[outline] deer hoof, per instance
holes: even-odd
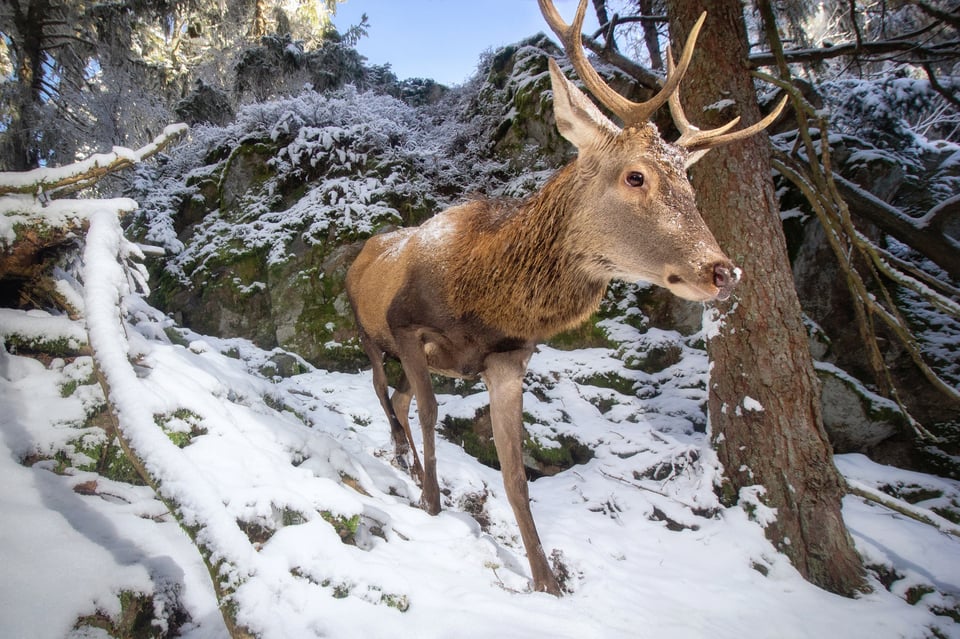
[[[539,580],[535,580],[534,589],[539,592],[544,592],[559,597],[563,595],[556,579],[551,574],[550,578]]]

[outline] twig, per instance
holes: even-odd
[[[946,519],[928,510],[919,508],[909,503],[886,494],[872,488],[861,482],[846,480],[849,493],[868,501],[876,503],[916,521],[935,527],[940,531],[960,539],[960,527]]]

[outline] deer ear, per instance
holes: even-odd
[[[597,108],[590,99],[565,77],[554,59],[550,57],[549,64],[554,100],[554,109],[556,124],[561,135],[580,150],[596,146],[610,137],[614,137],[622,131]]]

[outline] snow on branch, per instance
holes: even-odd
[[[130,291],[130,278],[123,264],[125,256],[136,250],[124,236],[117,211],[105,202],[91,216],[83,257],[84,301],[87,329],[99,379],[113,412],[117,436],[126,454],[143,478],[166,504],[182,527],[190,533],[207,563],[219,599],[223,604],[246,577],[257,572],[257,558],[245,535],[225,511],[216,490],[201,478],[175,445],[156,425],[153,415],[142,398],[147,391],[139,380],[131,362],[122,309],[124,298]],[[229,605],[221,605],[225,621],[233,637],[252,636],[232,618]]]
[[[0,197],[0,248],[9,247],[17,240],[17,228],[38,226],[48,229],[75,229],[85,224],[91,213],[107,206],[119,216],[138,209],[137,201],[127,198],[120,198],[97,200],[83,200],[67,199],[53,200],[45,204],[31,195],[9,194]]]
[[[62,167],[44,167],[22,172],[0,172],[0,195],[12,194],[63,193],[71,192],[91,186],[104,176],[114,171],[132,166],[157,153],[181,136],[189,128],[185,123],[168,125],[152,142],[137,150],[133,150],[123,147],[114,147],[110,153],[94,154],[85,160]]]

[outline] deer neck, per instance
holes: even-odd
[[[610,278],[602,275],[601,265],[591,264],[591,258],[576,246],[574,215],[579,205],[575,163],[558,172],[542,190],[526,201],[482,201],[473,203],[478,209],[469,217],[452,261],[455,272],[448,282],[452,288],[448,293],[455,310],[462,315],[472,315],[505,335],[534,341],[541,340],[580,324],[597,308]]]

